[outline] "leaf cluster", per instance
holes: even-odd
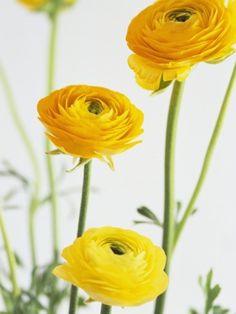
[[[31,281],[30,285],[28,289],[21,289],[20,295],[14,298],[11,290],[0,284],[0,292],[3,298],[6,310],[7,311],[0,311],[0,314],[24,314],[28,313],[33,314],[45,313],[49,314],[55,314],[59,312],[59,307],[64,299],[69,298],[69,290],[68,285],[63,285],[58,283],[58,279],[52,275],[52,270],[56,265],[53,263],[42,267],[38,267],[33,270],[31,276]],[[78,300],[78,304],[81,306],[84,305],[84,300],[81,296]]]
[[[222,306],[214,304],[219,295],[221,291],[221,287],[217,284],[213,284],[212,282],[213,278],[213,271],[211,270],[207,273],[205,281],[201,275],[199,278],[199,284],[203,292],[205,301],[204,309],[203,313],[206,314],[229,314],[231,310],[222,307]],[[189,314],[201,314],[201,312],[200,312],[195,309],[190,309]]]

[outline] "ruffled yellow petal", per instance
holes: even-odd
[[[236,36],[236,7],[235,0],[229,0],[226,7],[224,0],[182,0],[178,1],[174,0],[159,0],[142,11],[132,20],[129,26],[126,39],[129,47],[135,54],[129,57],[128,64],[134,70],[137,83],[147,90],[158,90],[161,81],[184,80],[194,65],[200,62],[220,62],[230,55],[235,52]]]
[[[55,275],[85,290],[88,294],[90,299],[110,305],[127,306],[136,306],[153,300],[158,296],[165,291],[168,285],[168,278],[166,274],[163,270],[166,262],[166,257],[164,252],[161,248],[156,246],[147,238],[131,230],[109,227],[104,227],[100,228],[94,228],[87,231],[71,245],[64,249],[62,255],[67,263],[56,267],[53,271]]]
[[[112,160],[112,156],[123,152],[139,143],[136,139],[142,132],[143,114],[138,108],[134,106],[126,96],[108,89],[94,86],[79,85],[77,86],[69,86],[54,92],[41,100],[38,105],[39,118],[46,128],[48,137],[59,150],[74,157],[82,158],[86,159],[97,158],[104,161],[114,170],[114,165]]]
[[[191,70],[191,66],[189,65],[184,67],[178,68],[161,68],[160,65],[153,63],[148,60],[137,55],[134,54],[129,56],[128,61],[130,68],[134,70],[137,83],[142,87],[148,90],[155,90],[155,91],[159,90],[161,80],[166,81],[164,82],[175,80],[183,81],[187,77]]]

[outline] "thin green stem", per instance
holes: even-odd
[[[11,246],[10,243],[6,227],[4,219],[3,212],[2,208],[0,208],[0,229],[2,236],[5,249],[7,256],[9,266],[11,282],[12,282],[12,289],[13,297],[16,298],[18,297],[20,293],[20,289],[17,282],[16,271],[16,263],[14,254]]]
[[[108,305],[102,304],[101,306],[101,310],[100,314],[111,314],[112,311],[112,307]]]
[[[163,240],[163,248],[167,256],[167,262],[165,270],[169,274],[174,237],[175,219],[175,155],[176,137],[176,133],[180,108],[184,87],[184,82],[175,81],[171,97],[169,110],[167,124],[166,134],[165,155],[165,179],[164,187],[165,185],[164,206],[164,217]],[[157,314],[162,314],[164,311],[165,302],[165,298],[166,294],[162,294],[156,301],[154,313]]]
[[[236,65],[235,63],[233,70],[229,83],[222,105],[220,110],[214,130],[208,146],[199,177],[196,185],[190,200],[188,204],[184,214],[180,222],[176,231],[174,243],[174,248],[177,243],[189,217],[192,213],[197,199],[202,188],[207,175],[214,151],[222,129],[226,114],[232,93],[234,89],[236,82]]]
[[[35,229],[35,213],[37,209],[38,205],[38,201],[35,197],[34,194],[31,198],[30,203],[28,215],[28,222],[29,234],[30,248],[31,252],[32,266],[34,270],[37,265],[36,246]]]
[[[5,307],[5,309],[8,313],[10,311],[10,307],[8,303],[9,303],[7,297],[6,299],[5,293],[4,293],[2,284],[1,277],[0,278],[0,291],[2,298],[3,303]]]
[[[83,183],[80,210],[78,225],[77,233],[77,237],[79,237],[83,234],[85,226],[89,197],[90,191],[90,187],[91,167],[91,161],[89,161],[84,167]],[[77,302],[78,288],[72,285],[71,287],[70,300],[69,310],[69,314],[75,314],[76,312]]]
[[[58,219],[58,208],[57,195],[54,170],[52,160],[50,155],[46,155],[46,161],[48,177],[49,184],[51,196],[50,201],[51,199],[51,209],[52,233],[53,247],[54,257],[54,261],[57,261],[59,249],[58,250],[59,244]],[[58,12],[56,12],[50,16],[51,29],[50,34],[49,45],[48,68],[48,81],[47,90],[50,94],[54,86],[55,72],[55,63],[56,45],[57,41],[58,21]],[[46,152],[51,151],[51,145],[48,139],[46,137],[45,144],[45,148]]]
[[[48,81],[47,90],[49,94],[53,89],[55,84],[55,73],[56,57],[55,59],[57,42],[58,24],[58,13],[56,10],[50,17],[51,28],[49,42],[49,46],[48,65]]]
[[[35,246],[34,215],[38,206],[38,202],[40,187],[40,183],[41,179],[40,170],[39,164],[32,144],[30,138],[29,138],[18,113],[16,103],[13,95],[12,90],[4,70],[0,65],[0,77],[6,96],[8,102],[8,106],[10,111],[16,127],[24,145],[29,156],[34,174],[34,182],[33,186],[34,186],[29,207],[29,212],[28,223],[29,225],[31,256],[33,268],[36,266],[36,250]]]

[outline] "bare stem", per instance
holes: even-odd
[[[208,146],[199,177],[196,185],[192,195],[186,209],[182,219],[181,220],[176,231],[174,243],[174,247],[175,247],[181,235],[189,217],[192,213],[197,199],[205,181],[209,168],[215,149],[218,140],[223,126],[226,114],[228,108],[232,93],[234,89],[236,82],[236,65],[235,63],[233,70],[228,86],[222,105],[220,110],[214,130]]]
[[[184,82],[175,81],[170,102],[167,125],[166,133],[165,156],[165,188],[164,215],[163,238],[163,248],[167,256],[167,262],[165,270],[169,274],[170,267],[173,244],[174,240],[175,224],[175,157],[176,135],[177,126],[180,107],[184,88]],[[160,314],[164,313],[164,310],[166,293],[163,293],[156,301],[154,313],[156,314]]]
[[[80,213],[79,217],[77,233],[77,237],[79,237],[83,234],[85,226],[87,210],[88,208],[88,204],[90,191],[90,187],[91,167],[91,161],[89,161],[84,167],[84,171],[83,184],[81,201],[80,208]],[[72,285],[71,287],[70,300],[69,310],[69,314],[74,314],[76,313],[77,301],[78,289],[77,287]]]

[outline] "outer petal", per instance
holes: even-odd
[[[164,67],[163,65],[159,65],[135,54],[129,55],[128,62],[130,68],[134,70],[137,83],[145,89],[158,91],[159,89],[161,80],[166,81],[178,80],[181,81],[187,77],[191,70],[191,65],[187,65],[183,67]]]

